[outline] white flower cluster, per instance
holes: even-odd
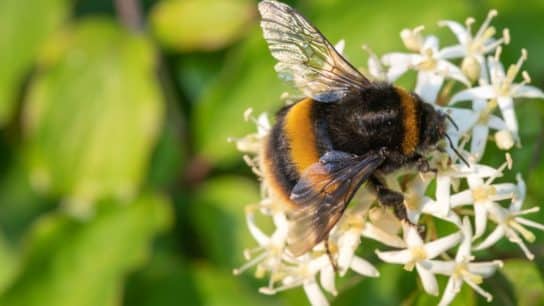
[[[528,220],[524,216],[538,211],[538,207],[522,209],[526,191],[524,181],[518,173],[516,183],[495,183],[511,166],[512,162],[507,152],[505,163],[496,168],[479,163],[489,141],[494,141],[499,149],[508,150],[520,142],[513,98],[544,98],[543,91],[528,85],[530,78],[525,71],[521,71],[522,81],[516,84],[516,78],[527,55],[523,49],[520,60],[505,71],[500,59],[502,45],[509,43],[509,32],[504,30],[501,38],[495,38],[496,30],[489,23],[497,12],[492,10],[476,33],[471,29],[475,19],[469,18],[464,25],[454,21],[443,21],[438,24],[448,28],[458,39],[457,45],[440,48],[437,36],[423,36],[423,27],[402,30],[401,38],[410,53],[392,52],[379,58],[369,50],[368,74],[372,77],[392,82],[410,70],[418,72],[414,91],[427,102],[433,104],[451,117],[457,126],[449,128],[448,135],[468,164],[447,153],[434,152],[431,162],[437,173],[422,174],[410,169],[399,171],[387,178],[388,186],[403,193],[410,221],[426,225],[427,233],[423,239],[416,228],[400,223],[390,211],[379,206],[374,195],[364,187],[359,191],[339,222],[330,233],[329,246],[337,271],[330,261],[322,242],[311,251],[296,258],[286,251],[287,223],[285,208],[267,197],[267,186],[263,186],[263,200],[259,204],[249,206],[246,211],[247,227],[259,246],[243,253],[248,263],[234,271],[238,274],[251,267],[256,267],[256,277],[269,276],[269,285],[260,289],[261,293],[270,294],[302,285],[312,305],[329,305],[323,290],[336,296],[335,275],[344,276],[348,270],[370,277],[379,277],[379,272],[372,264],[354,253],[365,239],[373,239],[383,244],[384,250],[377,250],[376,254],[383,262],[403,265],[406,270],[416,269],[425,291],[433,296],[439,294],[436,275],[447,275],[449,279],[439,305],[450,305],[464,282],[489,301],[493,297],[479,286],[484,278],[490,276],[503,263],[499,260],[478,262],[473,253],[489,248],[503,237],[518,245],[530,260],[533,256],[524,241],[532,242],[535,238],[528,227],[544,230],[544,225]],[[253,154],[244,158],[259,176],[258,163],[260,147],[271,127],[265,114],[255,119],[259,132],[235,141],[241,151]],[[437,218],[452,223],[457,230],[449,233],[437,233],[432,225]],[[257,223],[259,215],[271,218],[275,228],[271,234],[266,234]],[[470,108],[455,107],[460,101],[470,101]],[[489,137],[490,129],[495,131],[494,137]],[[342,52],[342,42],[335,46]],[[436,188],[428,188],[432,181]]]

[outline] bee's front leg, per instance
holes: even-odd
[[[428,173],[428,172],[432,172],[436,174],[438,171],[438,169],[436,168],[432,168],[429,163],[429,162],[426,158],[421,155],[417,154],[415,158],[415,164],[419,172]]]
[[[396,217],[400,220],[406,222],[411,225],[416,227],[419,233],[421,234],[425,231],[424,226],[420,226],[412,222],[408,217],[406,206],[404,204],[404,197],[402,193],[392,190],[386,187],[384,183],[374,174],[370,179],[370,181],[374,186],[379,202],[384,206],[392,208]]]

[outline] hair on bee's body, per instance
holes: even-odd
[[[391,84],[369,81],[337,52],[318,30],[292,8],[282,3],[271,0],[265,0],[258,5],[262,18],[261,25],[272,54],[279,62],[276,66],[277,71],[308,97],[283,108],[277,113],[276,122],[265,142],[261,160],[261,167],[264,179],[272,197],[285,203],[290,221],[288,248],[294,255],[302,254],[327,237],[329,232],[338,221],[357,189],[365,182],[370,182],[376,192],[380,203],[393,208],[398,218],[409,222],[403,202],[403,195],[386,187],[381,176],[403,167],[417,165],[422,169],[430,170],[428,164],[421,154],[434,148],[445,135],[445,116],[414,94]]]

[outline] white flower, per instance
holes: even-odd
[[[265,113],[260,114],[257,118],[252,117],[253,110],[250,108],[244,112],[244,117],[246,121],[252,121],[256,123],[257,129],[256,133],[249,134],[242,138],[229,138],[228,141],[235,143],[239,151],[247,153],[257,154],[261,148],[263,139],[267,135],[271,128],[271,125],[268,118],[268,115]]]
[[[462,164],[445,164],[446,160],[442,159],[437,165],[436,182],[436,205],[428,205],[431,211],[425,212],[440,218],[444,218],[460,226],[460,219],[451,214],[451,189],[453,184],[458,182],[459,179],[469,176],[480,178],[495,176],[500,174],[497,170],[488,166],[472,163],[468,165]]]
[[[441,254],[456,245],[460,240],[462,236],[460,232],[455,233],[433,241],[425,243],[419,235],[415,227],[407,225],[404,228],[405,240],[407,245],[406,249],[398,251],[388,251],[384,252],[378,251],[376,252],[379,258],[386,262],[400,264],[404,264],[406,270],[410,271],[415,267],[419,275],[426,292],[433,295],[438,295],[438,287],[436,279],[431,270],[433,264],[429,260]]]
[[[316,258],[315,258],[306,253],[306,255],[299,257],[296,262],[292,262],[292,265],[284,265],[278,280],[282,284],[277,287],[262,287],[259,291],[264,294],[275,294],[278,292],[297,287],[302,286],[312,306],[328,306],[329,304],[326,298],[316,280],[317,273],[327,273],[334,275],[329,259],[327,255],[322,255]],[[329,275],[321,278],[332,279]]]
[[[368,59],[367,64],[368,68],[367,71],[370,77],[376,80],[389,82],[392,83],[395,79],[389,79],[388,72],[384,65],[380,60],[378,56],[373,52],[371,48],[366,45],[363,45],[363,49],[368,55]]]
[[[490,130],[503,131],[509,130],[506,124],[501,118],[492,114],[497,105],[493,101],[487,102],[484,100],[478,99],[472,101],[472,110],[457,108],[444,108],[445,112],[449,114],[454,122],[459,125],[458,130],[451,126],[448,130],[448,134],[454,143],[458,143],[461,137],[470,135],[471,144],[470,151],[471,158],[476,161],[481,159],[485,150]],[[497,140],[497,146],[504,150],[507,146]]]
[[[495,133],[494,137],[497,145],[499,149],[506,150],[507,150],[511,149],[514,145],[514,140],[512,135],[510,131],[506,129],[502,129]]]
[[[472,26],[475,21],[473,18],[468,18],[465,23],[466,27],[455,21],[448,20],[439,22],[439,25],[448,27],[455,35],[459,41],[459,45],[447,47],[442,50],[445,58],[455,58],[464,57],[463,61],[461,65],[463,72],[472,80],[483,79],[487,79],[487,72],[485,68],[485,55],[493,51],[502,44],[508,44],[510,39],[508,30],[504,29],[502,38],[498,39],[492,38],[496,33],[496,29],[490,25],[491,20],[497,15],[497,11],[493,10],[488,13],[486,20],[482,24],[474,36],[472,34]]]
[[[436,274],[441,274],[450,276],[442,297],[439,303],[440,306],[449,305],[461,289],[463,282],[467,283],[471,287],[477,292],[483,296],[490,302],[493,297],[479,286],[483,281],[483,277],[487,277],[493,274],[498,267],[502,267],[502,261],[481,262],[473,263],[474,257],[471,253],[472,239],[472,229],[468,218],[463,219],[463,239],[460,245],[454,260],[448,261],[432,261],[432,272]]]
[[[349,268],[360,274],[366,276],[375,277],[379,275],[378,271],[369,263],[365,260],[355,255],[355,252],[361,243],[361,237],[369,238],[379,241],[384,244],[395,247],[405,247],[404,241],[391,231],[391,225],[383,222],[386,218],[380,216],[378,224],[374,224],[370,221],[375,218],[377,213],[376,209],[369,210],[370,205],[375,201],[375,195],[370,192],[362,192],[358,198],[360,205],[348,208],[336,227],[332,231],[329,238],[329,244],[333,246],[333,254],[335,249],[337,250],[336,262],[340,276],[344,276]],[[394,222],[399,222],[394,218]]]
[[[492,184],[497,177],[502,175],[502,171],[508,166],[508,162],[506,162],[498,169],[497,174],[492,176],[485,180],[481,177],[474,175],[468,175],[467,178],[469,189],[453,194],[450,199],[452,207],[454,208],[467,205],[472,205],[474,209],[475,219],[475,225],[476,229],[475,234],[475,238],[479,237],[485,232],[488,217],[488,213],[494,206],[497,202],[513,198],[517,188],[515,184],[509,183]]]
[[[464,101],[493,100],[489,103],[493,103],[491,108],[498,106],[501,111],[504,122],[518,143],[519,143],[518,127],[518,123],[515,115],[513,103],[513,98],[544,98],[544,92],[534,86],[526,85],[531,82],[528,73],[524,71],[522,72],[523,80],[521,83],[514,83],[515,78],[521,70],[521,66],[527,57],[527,53],[524,49],[520,58],[516,64],[510,66],[506,74],[503,66],[498,59],[500,52],[500,47],[495,57],[488,57],[488,64],[491,84],[482,84],[478,87],[467,89],[456,94],[451,98],[450,105],[460,101]]]
[[[252,236],[257,242],[259,246],[253,249],[247,250],[244,251],[244,256],[248,262],[241,267],[232,272],[237,275],[254,266],[257,266],[257,276],[263,276],[264,271],[269,271],[273,274],[278,272],[280,268],[283,255],[283,251],[287,237],[287,220],[283,212],[276,212],[273,217],[276,228],[275,232],[269,236],[262,232],[255,222],[255,213],[260,207],[252,205],[246,208],[246,220],[249,231]]]
[[[496,168],[481,164],[480,160],[485,157],[487,142],[494,140],[500,150],[510,150],[517,141],[519,145],[518,126],[513,107],[513,98],[544,98],[544,92],[527,84],[530,80],[526,72],[521,73],[524,80],[520,83],[513,83],[527,54],[524,50],[519,61],[505,72],[499,60],[502,44],[508,44],[509,32],[504,30],[502,38],[495,38],[495,30],[489,23],[497,12],[491,11],[479,29],[473,35],[471,27],[475,19],[469,18],[464,26],[454,21],[443,21],[439,24],[447,27],[457,36],[458,44],[441,49],[435,36],[422,36],[423,27],[402,30],[401,36],[403,43],[412,53],[393,52],[379,57],[367,47],[362,47],[369,55],[366,75],[372,78],[392,83],[409,70],[418,72],[415,92],[454,122],[447,127],[447,139],[430,152],[417,152],[425,155],[433,172],[420,174],[414,167],[408,167],[384,176],[384,183],[389,189],[402,193],[409,220],[414,224],[425,225],[429,231],[425,238],[420,237],[417,228],[397,219],[392,209],[380,204],[372,188],[362,187],[356,194],[338,222],[330,231],[327,238],[302,255],[295,258],[287,250],[288,231],[287,208],[269,198],[267,180],[262,180],[263,199],[259,205],[248,206],[246,213],[247,226],[258,247],[243,252],[247,263],[233,272],[237,274],[256,266],[256,277],[269,277],[268,284],[259,290],[266,295],[301,286],[312,305],[324,306],[329,304],[324,292],[337,295],[336,276],[343,277],[350,270],[367,277],[378,277],[379,273],[375,266],[357,254],[369,239],[396,249],[389,251],[375,250],[378,257],[386,264],[403,264],[407,271],[415,268],[426,292],[438,296],[437,277],[447,276],[449,280],[440,300],[440,305],[449,305],[465,283],[490,301],[491,295],[480,287],[481,282],[501,265],[500,261],[477,262],[471,251],[489,248],[504,237],[519,245],[529,260],[534,257],[523,240],[531,242],[536,238],[527,228],[544,229],[543,225],[525,218],[526,214],[538,211],[538,207],[523,209],[526,187],[520,175],[515,183],[506,182],[494,183],[507,167],[511,169],[512,161],[508,153],[504,164]],[[265,113],[254,119],[249,109],[244,116],[257,124],[257,132],[235,140],[238,149],[246,154],[244,159],[257,175],[261,178],[260,164],[263,142],[270,133],[270,124]],[[257,213],[272,220],[275,229],[267,235],[257,223]],[[457,231],[452,234],[434,223],[440,219],[456,225]],[[449,83],[443,87],[446,78],[458,81],[469,87],[478,78],[478,87],[464,89]],[[303,97],[285,94],[282,99],[293,103]],[[334,48],[342,55],[346,43],[342,39]],[[453,105],[461,101],[471,101],[470,108],[461,108]],[[439,91],[441,100],[449,101],[449,107],[439,106],[436,102]],[[449,250],[456,250],[455,259],[450,259]],[[495,56],[485,57],[495,49]],[[498,108],[502,115],[494,114]],[[485,230],[489,224],[490,234]]]
[[[461,70],[456,66],[445,59],[439,48],[438,38],[434,36],[429,36],[425,38],[420,42],[420,32],[422,28],[417,28],[413,30],[404,30],[401,36],[405,37],[405,45],[409,48],[419,53],[390,53],[383,56],[382,61],[389,68],[387,80],[395,80],[410,69],[414,69],[418,71],[416,87],[414,91],[426,102],[431,103],[435,103],[439,91],[446,77],[453,79],[468,85],[468,81]]]
[[[476,250],[480,250],[485,249],[496,243],[499,239],[505,236],[512,242],[518,244],[528,258],[532,260],[535,257],[527,247],[524,242],[518,234],[519,233],[523,238],[529,242],[533,242],[535,238],[534,234],[525,228],[525,226],[530,227],[544,231],[544,225],[522,217],[523,216],[529,214],[534,213],[539,211],[539,206],[523,210],[521,209],[521,205],[525,198],[526,188],[521,176],[518,174],[517,178],[518,182],[517,191],[509,208],[506,209],[497,204],[493,204],[490,210],[491,220],[497,223],[497,227],[495,229],[481,244],[476,247]]]

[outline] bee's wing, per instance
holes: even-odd
[[[319,161],[305,170],[300,179],[291,192],[291,198],[298,206],[287,214],[290,221],[288,237],[288,249],[296,256],[303,254],[325,238],[341,216],[347,205],[360,185],[365,182],[376,169],[384,161],[384,157],[377,153],[372,153],[362,156],[358,156],[338,151],[332,151],[326,153]]]
[[[282,79],[292,84],[304,94],[320,102],[336,102],[347,95],[356,93],[370,85],[369,81],[339,54],[327,39],[301,15],[288,5],[271,0],[265,0],[259,3],[259,11],[262,17],[261,26],[273,57],[279,61],[275,68]]]

